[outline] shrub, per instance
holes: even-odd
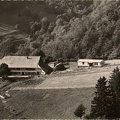
[[[9,69],[7,64],[3,63],[0,65],[0,73],[1,77],[3,75],[9,75],[10,73],[10,69]]]
[[[10,69],[9,69],[7,64],[3,63],[0,65],[0,77],[1,75],[3,80],[8,79],[8,77],[6,76],[10,75]]]
[[[81,118],[85,113],[86,108],[85,108],[83,104],[80,104],[77,109],[76,109],[74,113],[75,115],[76,116]]]

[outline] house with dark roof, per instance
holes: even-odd
[[[8,65],[11,70],[11,74],[14,75],[37,75],[46,74],[50,74],[52,72],[52,68],[47,65],[48,64],[40,63],[40,58],[42,57],[38,56],[5,56],[0,60],[0,64],[4,63]]]

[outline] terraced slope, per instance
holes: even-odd
[[[17,28],[16,30],[15,27],[5,24],[0,23],[0,34],[1,36],[4,35],[10,34],[16,32],[17,32]]]

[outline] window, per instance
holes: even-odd
[[[40,72],[37,72],[37,75],[40,75]]]
[[[84,64],[84,62],[81,63]]]
[[[98,62],[95,62],[94,65],[98,65]]]
[[[31,71],[36,69],[34,68],[26,68],[26,70],[31,70]]]
[[[20,70],[20,68],[11,68],[11,70]]]

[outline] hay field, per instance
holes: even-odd
[[[10,108],[11,112],[8,112],[8,110],[6,115],[5,112],[5,111],[0,110],[0,118],[11,118],[18,119],[16,118],[37,119],[60,119],[58,118],[65,119],[72,119],[77,118],[74,116],[74,112],[78,105],[82,103],[87,109],[86,108],[86,113],[87,115],[90,111],[90,107],[92,98],[93,98],[95,89],[93,88],[83,88],[81,89],[70,89],[52,90],[28,90],[14,91],[10,91],[10,93],[12,97],[9,99],[7,101],[8,108]],[[12,113],[12,108],[15,111],[13,112]],[[1,109],[1,104],[0,107]]]

